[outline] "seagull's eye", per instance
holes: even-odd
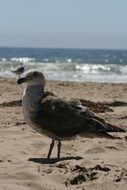
[[[34,77],[38,75],[37,74],[35,71],[33,74]]]

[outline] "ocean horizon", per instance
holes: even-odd
[[[23,47],[25,48],[19,47],[0,47],[0,77],[11,77],[13,78],[17,76],[11,72],[12,69],[17,67],[22,62],[26,71],[30,69],[36,69],[42,71],[45,75],[47,80],[73,81],[78,82],[97,82],[120,83],[127,83],[127,50],[121,49],[80,49],[72,48],[74,49],[68,48],[33,48]]]

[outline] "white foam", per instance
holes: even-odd
[[[10,61],[15,62],[21,62],[25,63],[33,61],[35,61],[35,59],[27,57],[15,58],[16,57],[12,58],[11,57]]]
[[[87,82],[105,82],[122,83],[126,83],[127,81],[127,65],[117,64],[116,65],[112,64],[90,64],[86,63],[82,64],[83,63],[69,62],[63,63],[57,62],[59,63],[55,63],[49,62],[51,63],[41,62],[34,62],[33,60],[29,62],[26,61],[29,60],[25,58],[24,61],[25,61],[24,65],[26,69],[26,71],[30,69],[36,69],[44,73],[45,74],[47,79],[54,80],[68,81]],[[15,75],[14,74],[10,72],[11,66],[15,66],[19,65],[19,62],[13,62],[2,60],[4,61],[0,61],[0,77],[15,77]],[[18,61],[20,60],[18,57]]]

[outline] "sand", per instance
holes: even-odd
[[[15,79],[8,79],[0,78],[0,158],[0,190],[69,190],[73,190],[77,189],[84,190],[123,190],[127,189],[127,133],[115,134],[115,139],[108,139],[104,137],[96,136],[77,137],[75,140],[67,141],[62,142],[61,160],[55,160],[56,152],[56,144],[53,151],[52,158],[50,161],[45,158],[47,154],[51,140],[47,137],[41,135],[32,130],[25,122],[23,118],[21,104],[21,95],[24,87],[16,84]],[[69,98],[76,98],[81,99],[83,103],[89,106],[101,116],[111,123],[123,128],[127,129],[127,84],[85,83],[78,83],[54,81],[48,81],[46,85],[46,89],[53,91],[59,96]]]

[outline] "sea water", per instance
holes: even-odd
[[[74,81],[81,82],[100,82],[123,83],[127,83],[127,50],[118,50],[84,49],[60,49],[38,48],[4,48],[0,47],[0,77],[17,77],[11,72],[12,68],[16,67],[22,62],[24,66],[26,71],[30,69],[37,69],[43,72],[48,80]]]

